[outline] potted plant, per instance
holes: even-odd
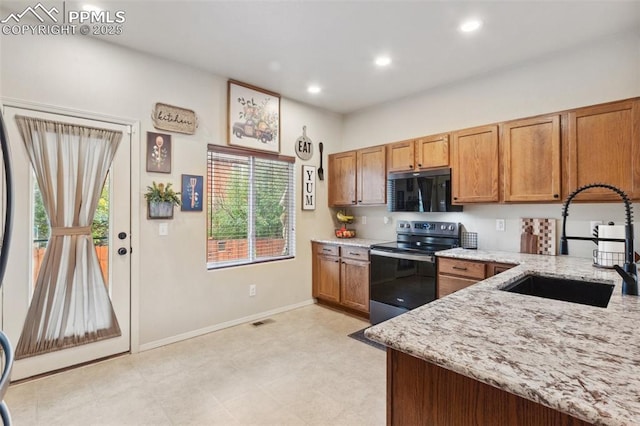
[[[176,192],[171,188],[172,184],[170,183],[164,184],[153,181],[152,186],[147,186],[147,192],[143,195],[147,201],[148,209],[148,219],[172,218],[174,205],[178,206],[182,203],[179,196],[181,192]]]

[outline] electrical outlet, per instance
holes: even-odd
[[[256,296],[256,285],[253,284],[249,286],[249,296],[252,297]]]
[[[168,234],[168,223],[159,223],[159,227],[158,228],[160,237],[161,236],[167,236]]]
[[[367,218],[366,216],[362,216],[361,218],[361,222],[364,226],[367,222]]]
[[[503,219],[496,219],[496,231],[504,232],[505,230],[505,220]]]

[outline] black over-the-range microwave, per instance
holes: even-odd
[[[445,212],[462,211],[462,206],[451,205],[451,177],[450,168],[425,171],[401,173],[389,173],[387,181],[387,200],[388,210],[394,212]]]

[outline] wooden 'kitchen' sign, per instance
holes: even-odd
[[[194,134],[197,127],[197,118],[194,111],[162,103],[156,103],[152,115],[153,124],[156,129],[188,134]]]

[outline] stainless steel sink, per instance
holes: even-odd
[[[583,281],[535,275],[528,275],[523,278],[500,289],[509,292],[557,300],[606,308],[608,304],[614,288],[614,285],[599,282]]]

